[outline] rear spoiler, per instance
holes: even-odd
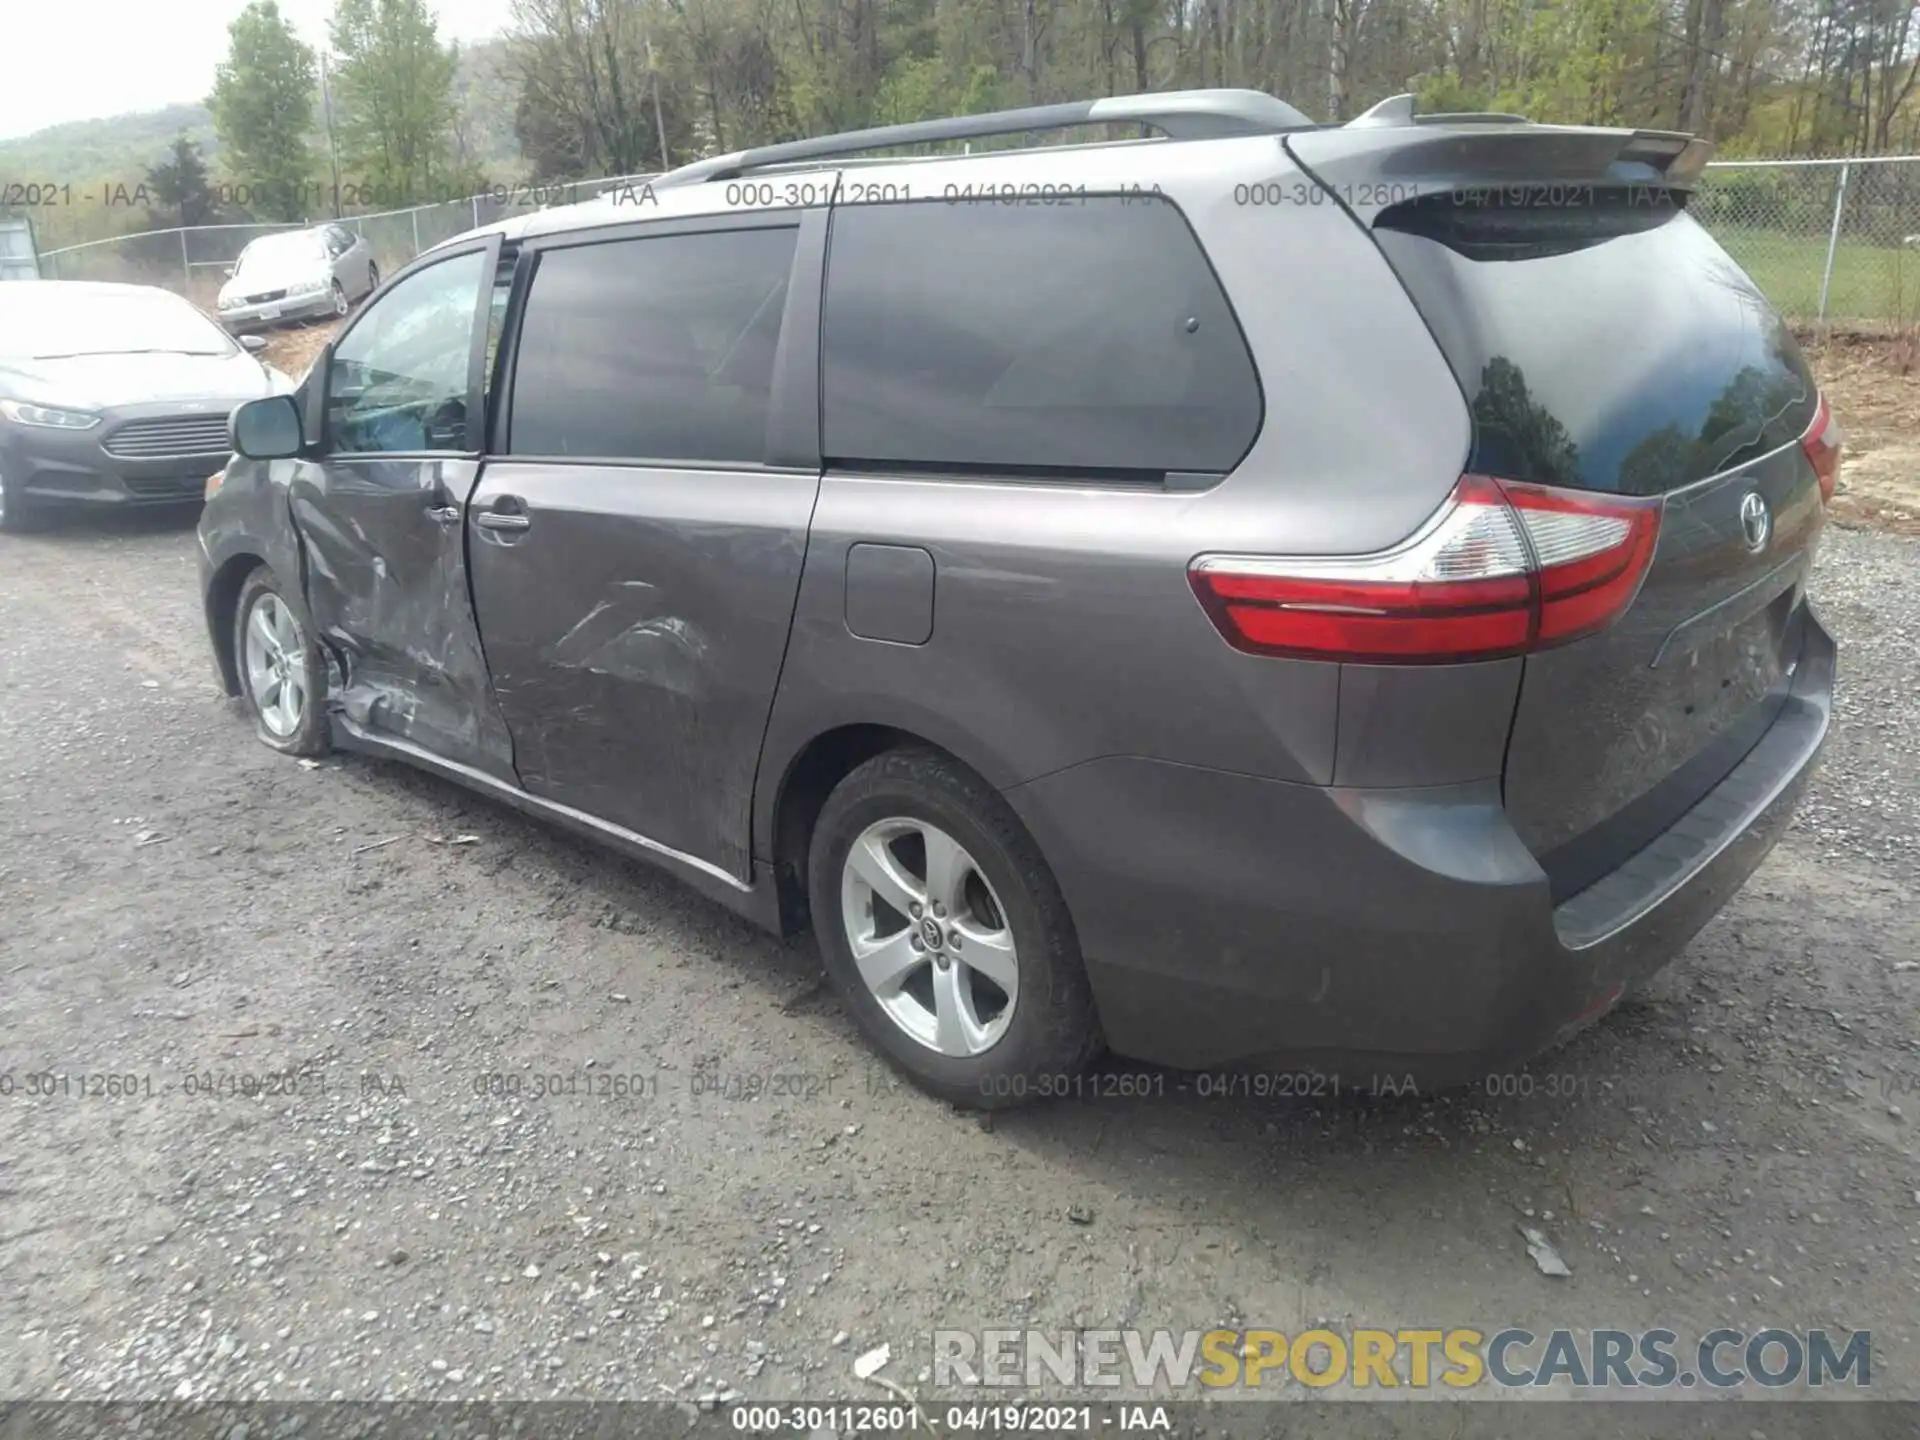
[[[1541,125],[1505,115],[1414,115],[1398,96],[1346,126],[1289,134],[1282,141],[1291,157],[1369,227],[1381,211],[1408,202],[1451,193],[1464,204],[1477,195],[1496,195],[1511,203],[1536,203],[1542,206],[1578,205],[1595,192],[1644,191],[1684,197],[1696,184],[1713,148],[1710,142],[1681,132]]]

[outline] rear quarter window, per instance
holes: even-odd
[[[1156,476],[1173,470],[1224,474],[1246,453],[1261,426],[1261,393],[1245,340],[1197,240],[1178,209],[1165,200],[1115,196],[1032,204],[967,200],[853,206],[834,211],[822,324],[824,452],[829,461],[964,471],[1028,473],[1097,471]]]

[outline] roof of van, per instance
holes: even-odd
[[[1436,176],[1462,160],[1514,154],[1513,141],[1538,154],[1527,138],[1559,133],[1583,136],[1597,156],[1649,154],[1654,175],[1684,154],[1674,178],[1704,162],[1706,144],[1671,132],[1541,125],[1508,113],[1418,115],[1412,95],[1392,96],[1345,125],[1318,125],[1283,100],[1251,90],[1195,90],[1124,96],[898,125],[771,145],[687,164],[662,175],[615,183],[592,200],[512,216],[435,247],[496,233],[510,241],[652,219],[806,209],[813,206],[904,199],[977,200],[984,195],[1005,203],[1057,203],[1073,194],[1185,191],[1188,196],[1227,195],[1239,181],[1297,176],[1298,167],[1278,153],[1288,137],[1304,136],[1318,148],[1337,139],[1336,151],[1375,152],[1411,144],[1442,160]],[[881,156],[876,150],[959,144],[1120,124],[1158,135],[956,153]]]

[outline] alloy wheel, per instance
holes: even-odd
[[[1015,944],[1005,908],[973,857],[949,833],[922,819],[894,817],[871,824],[854,842],[842,867],[842,920],[853,961],[865,985],[888,1017],[915,1041],[944,1055],[966,1059],[986,1052],[1003,1037],[1018,1001],[1019,973]]]
[[[245,629],[246,672],[250,698],[267,730],[276,737],[284,740],[299,728],[308,702],[304,636],[292,612],[277,594],[263,593],[252,608]]]
[[[344,317],[350,312],[350,303],[344,289],[338,281],[334,280],[332,290],[335,316]]]

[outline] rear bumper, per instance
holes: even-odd
[[[1339,1085],[1436,1088],[1473,1082],[1562,1042],[1671,960],[1743,884],[1789,823],[1828,731],[1836,647],[1810,613],[1804,646],[1781,714],[1727,777],[1647,848],[1556,908],[1545,873],[1506,820],[1497,781],[1403,790],[1318,788],[1130,757],[1090,761],[1006,792],[1050,859],[1074,916],[1107,1039],[1118,1054],[1186,1068],[1264,1068],[1339,1077]]]

